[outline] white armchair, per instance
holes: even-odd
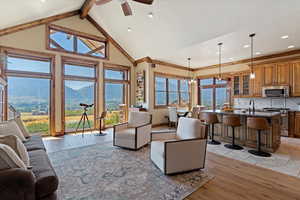
[[[178,128],[176,134],[171,138],[167,140],[153,141],[151,143],[151,159],[157,167],[161,170],[166,174],[173,174],[191,171],[194,170],[203,169],[205,165],[206,152],[207,142],[207,136],[208,130],[207,126],[202,124],[199,120],[190,118],[183,118],[179,118],[179,123]]]
[[[150,143],[151,139],[152,117],[152,115],[146,112],[129,112],[129,119],[127,123],[119,124],[114,126],[113,133],[113,145],[116,146],[125,148],[133,150],[137,150],[146,145]]]

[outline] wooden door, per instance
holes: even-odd
[[[277,64],[276,75],[276,81],[277,81],[276,83],[280,85],[289,85],[290,83],[290,63],[279,63]]]
[[[300,137],[300,112],[296,112],[295,117],[295,126],[294,137]]]
[[[252,79],[251,82],[251,90],[250,94],[254,97],[261,97],[262,95],[263,78],[263,76],[264,68],[260,66],[259,66],[255,68],[254,67],[253,71],[255,74],[255,79]]]
[[[264,69],[264,85],[273,85],[276,81],[275,73],[276,67],[277,66],[273,64],[269,64],[265,66]]]
[[[300,62],[294,62],[296,63],[292,63],[292,77],[293,75],[292,82],[292,96],[300,96]]]

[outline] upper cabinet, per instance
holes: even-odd
[[[237,74],[232,77],[233,79],[232,83],[233,91],[233,96],[236,97],[249,97],[250,95],[250,78],[249,73],[241,73]]]
[[[294,96],[300,96],[300,61],[296,62],[291,63],[292,77],[292,85],[291,83],[292,88],[291,88],[292,90],[291,95]]]
[[[237,73],[232,76],[232,86],[233,90],[232,91],[233,97],[262,97],[262,89],[264,86],[285,85],[290,86],[290,95],[294,97],[300,97],[300,60],[292,60],[290,61],[283,61],[275,63],[265,64],[258,64],[254,66],[253,70],[255,74],[255,79],[250,79],[249,72],[241,72]]]
[[[264,78],[263,80],[264,72],[264,68],[262,67],[255,67],[253,70],[255,74],[255,79],[251,79],[250,84],[250,90],[251,96],[256,97],[261,97],[262,95],[262,87],[264,83]]]
[[[274,64],[268,64],[264,66],[264,84],[265,86],[274,85],[289,85],[290,83],[290,63],[276,63]]]

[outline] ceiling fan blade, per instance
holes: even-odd
[[[121,4],[123,12],[125,16],[131,16],[132,15],[132,11],[130,6],[128,2],[127,1]]]
[[[154,0],[132,0],[134,1],[145,4],[151,5],[152,4]]]
[[[107,3],[113,0],[99,0],[94,3],[97,5],[102,5]]]

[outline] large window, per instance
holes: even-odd
[[[13,106],[16,111],[21,114],[21,119],[28,130],[30,134],[39,133],[43,135],[49,135],[51,131],[50,127],[55,125],[53,124],[50,126],[51,120],[51,94],[53,81],[52,80],[52,59],[49,57],[34,55],[35,56],[21,55],[9,53],[7,55],[6,75],[8,80],[7,95],[9,105]]]
[[[104,93],[105,93],[104,97],[105,109],[107,112],[107,116],[105,120],[105,126],[109,126],[122,122],[126,120],[126,115],[128,107],[128,93],[129,85],[128,74],[128,70],[125,68],[119,68],[111,67],[107,65],[104,70]]]
[[[155,106],[157,107],[174,106],[178,105],[181,106],[188,106],[190,101],[190,97],[188,80],[183,78],[178,77],[174,77],[156,73],[155,76]]]
[[[204,106],[208,109],[221,109],[225,103],[229,102],[229,93],[227,89],[227,81],[225,80],[219,80],[215,78],[209,78],[205,79],[199,79],[198,83],[199,89],[199,104]]]
[[[82,55],[95,57],[102,58],[107,58],[107,42],[105,38],[101,38],[96,36],[89,35],[75,31],[64,28],[59,26],[54,25],[50,25],[47,27],[48,33],[48,48],[52,50],[74,53]]]
[[[63,76],[64,82],[63,87],[64,95],[63,100],[64,104],[64,132],[75,132],[78,125],[78,131],[81,131],[84,127],[86,131],[88,128],[95,129],[95,117],[97,104],[96,97],[97,78],[96,74],[96,69],[97,63],[91,63],[88,61],[84,62],[80,62],[73,59],[64,58],[63,61]],[[85,125],[83,127],[83,121],[79,125],[79,122],[83,113],[84,109],[80,104],[94,105],[87,109],[87,115],[88,119],[85,121]]]

